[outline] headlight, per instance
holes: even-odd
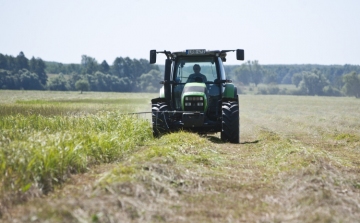
[[[203,102],[197,102],[197,106],[203,106]]]
[[[185,106],[191,106],[191,102],[185,102]]]

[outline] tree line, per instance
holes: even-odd
[[[258,61],[248,61],[239,66],[225,66],[228,75],[238,86],[241,90],[241,86],[252,86],[258,87],[258,93],[261,94],[280,94],[303,95],[336,96],[351,96],[360,97],[360,65],[349,65],[347,64],[342,66],[338,65],[260,65]],[[296,86],[296,89],[288,90],[278,88],[279,84],[292,84]],[[266,87],[263,86],[259,87],[257,85],[265,83]]]
[[[14,57],[6,55],[0,54],[0,89],[48,90],[69,91],[67,90],[96,91],[131,92],[153,92],[158,91],[159,82],[162,78],[158,66],[150,64],[148,60],[142,59],[139,60],[135,59],[117,57],[110,66],[105,59],[99,64],[95,58],[83,55],[79,64],[65,64],[54,62],[48,62],[44,61],[40,58],[36,58],[27,59],[24,53],[20,52],[18,56]]]
[[[16,57],[0,54],[0,89],[48,90],[69,91],[67,90],[96,91],[131,92],[157,92],[161,86],[158,82],[163,79],[163,66],[151,65],[147,59],[134,59],[118,57],[110,65],[105,59],[100,63],[94,58],[83,54],[79,63],[65,64],[54,62],[50,62],[44,61],[40,58],[33,57],[29,60],[22,51]],[[263,65],[256,61],[248,61],[240,65],[226,65],[225,68],[228,78],[232,80],[240,89],[244,86],[253,86],[258,89],[258,94],[277,94],[310,95],[339,96],[346,95],[351,96],[360,97],[360,66],[358,65],[282,65]],[[293,84],[297,88],[290,90],[279,89],[280,84]],[[259,83],[263,86],[258,87]]]
[[[18,56],[14,57],[0,54],[0,89],[23,89],[30,90],[34,89],[43,90],[45,85],[47,84],[48,77],[45,71],[45,62],[41,59],[32,57],[30,60],[26,58],[23,52],[20,52]]]

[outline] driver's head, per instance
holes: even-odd
[[[193,67],[193,69],[195,73],[199,73],[201,69],[201,68],[199,64],[195,64]]]

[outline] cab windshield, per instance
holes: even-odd
[[[218,77],[216,68],[215,57],[208,57],[204,58],[204,57],[199,58],[193,57],[195,58],[181,58],[177,60],[175,67],[174,78],[175,82],[181,84],[181,83],[198,82],[214,82]]]

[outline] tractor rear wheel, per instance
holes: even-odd
[[[169,132],[168,119],[168,111],[169,111],[167,103],[161,102],[159,103],[152,104],[152,118],[153,136],[156,137],[160,137],[160,136]]]
[[[227,102],[222,102],[222,123],[221,140],[225,142],[235,143],[239,143],[240,141],[239,120],[239,106],[238,102],[234,101],[225,101]]]

